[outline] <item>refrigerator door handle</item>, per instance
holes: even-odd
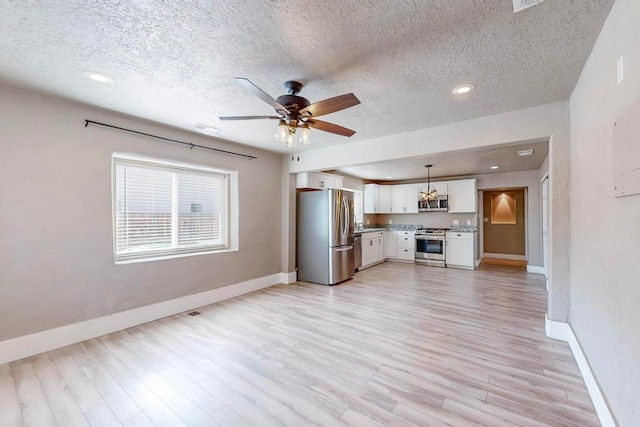
[[[350,245],[351,246],[346,246],[342,248],[338,249],[335,249],[335,252],[341,252],[350,250],[354,249],[354,246]]]

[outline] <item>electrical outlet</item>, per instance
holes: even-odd
[[[471,220],[467,220],[466,223],[469,227],[471,224]]]
[[[369,225],[370,224],[370,220],[367,219],[366,224]]]
[[[453,225],[459,225],[459,220],[453,220]]]
[[[392,220],[390,218],[388,221],[389,226],[390,225],[392,224]]]

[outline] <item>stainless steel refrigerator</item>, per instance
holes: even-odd
[[[336,189],[327,189],[319,191],[308,191],[297,193],[297,248],[298,280],[328,285],[337,284],[354,276],[354,232],[355,220],[353,208],[353,192]]]

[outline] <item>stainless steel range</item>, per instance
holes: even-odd
[[[445,267],[445,250],[446,246],[445,237],[445,229],[422,228],[415,231],[416,244],[415,247],[415,262],[418,264],[440,267]]]

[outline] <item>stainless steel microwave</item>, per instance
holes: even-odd
[[[419,212],[447,211],[448,211],[448,199],[447,195],[438,195],[436,199],[432,201],[420,200],[418,202],[418,208]]]

